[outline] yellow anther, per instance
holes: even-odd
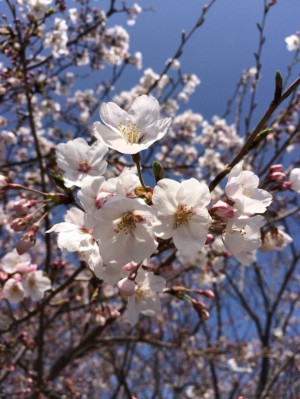
[[[138,143],[139,138],[141,131],[140,127],[130,121],[128,121],[125,125],[123,122],[119,122],[118,127],[121,132],[126,140],[128,144],[133,144]]]

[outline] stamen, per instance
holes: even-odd
[[[119,122],[118,127],[121,132],[126,140],[128,144],[133,144],[138,143],[139,138],[141,131],[140,127],[138,125],[134,124],[130,121],[128,121],[125,125],[123,122]]]
[[[141,284],[137,284],[135,291],[135,294],[137,301],[141,301],[146,297],[150,295],[150,289],[146,286],[145,285],[140,283]]]
[[[188,209],[186,205],[179,205],[177,210],[175,214],[175,219],[176,227],[179,227],[180,225],[188,223],[191,219],[191,218],[195,213],[192,208],[190,209]]]
[[[90,164],[89,164],[88,160],[82,160],[79,164],[78,172],[79,171],[84,173],[88,173],[91,168]]]
[[[115,229],[114,228],[115,233],[120,233],[118,232],[124,231],[126,235],[127,234],[132,232],[136,227],[138,223],[140,223],[144,221],[144,219],[141,215],[137,215],[132,212],[128,211],[129,212],[124,213],[119,223]]]

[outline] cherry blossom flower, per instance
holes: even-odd
[[[261,246],[261,236],[260,229],[265,223],[265,219],[260,215],[250,217],[243,215],[236,215],[235,219],[230,220],[223,235],[223,240],[225,245],[232,255],[244,265],[249,266],[253,261],[253,252]]]
[[[171,118],[161,118],[160,113],[160,109],[158,101],[153,97],[145,95],[136,98],[128,112],[125,111],[115,104],[111,102],[102,104],[100,110],[100,116],[104,125],[99,122],[94,122],[94,134],[96,138],[110,148],[125,154],[134,154],[146,149],[152,144],[163,137],[166,133],[171,122]]]
[[[136,197],[134,192],[135,188],[140,186],[140,182],[138,177],[132,169],[126,169],[117,177],[111,178],[105,181],[104,177],[87,177],[83,180],[81,189],[78,193],[78,196],[85,210],[90,214],[101,208],[108,199],[114,195],[117,195],[127,197]]]
[[[31,262],[31,258],[29,254],[27,254],[19,255],[16,250],[12,250],[14,251],[9,252],[1,259],[0,264],[0,269],[6,272],[7,273],[15,273],[20,271],[20,269],[23,269],[30,266]]]
[[[161,302],[159,297],[159,293],[162,293],[166,282],[164,278],[160,276],[155,275],[140,268],[135,279],[135,287],[134,294],[129,296],[126,310],[124,314],[124,318],[133,326],[137,323],[139,312],[147,316],[153,317],[161,311]],[[128,292],[131,293],[130,290],[129,288]],[[122,283],[122,288],[124,285]]]
[[[67,55],[69,52],[67,47],[68,39],[67,32],[68,28],[67,24],[65,20],[60,18],[55,18],[53,31],[46,33],[44,41],[44,47],[50,47],[52,51],[53,58],[58,58],[63,55]]]
[[[76,186],[81,187],[83,179],[87,176],[100,176],[106,171],[107,164],[103,159],[108,151],[107,147],[102,143],[96,142],[91,146],[82,138],[78,138],[67,143],[62,143],[57,146],[57,163],[60,169],[63,171],[65,186],[68,187]]]
[[[139,199],[132,199],[116,196],[108,199],[104,205],[95,216],[98,220],[94,230],[94,236],[99,242],[100,251],[103,257],[104,264],[109,265],[113,265],[117,267],[121,267],[127,263],[134,261],[138,263],[142,261],[153,253],[157,247],[158,243],[154,240],[153,225],[156,221],[155,211]]]
[[[276,230],[274,231],[269,231],[263,235],[262,240],[262,244],[260,248],[261,251],[266,252],[272,251],[274,250],[281,251],[289,244],[293,241],[292,237],[290,236],[281,229],[283,228],[276,228]]]
[[[20,302],[24,299],[25,295],[24,289],[22,284],[20,275],[16,274],[11,278],[7,280],[3,287],[3,289],[1,295],[9,301],[9,302],[14,303],[18,303]]]
[[[291,189],[296,192],[299,193],[300,193],[300,168],[296,168],[292,169],[289,175],[289,179],[291,183]]]
[[[250,171],[242,171],[243,161],[242,161],[234,167],[228,176],[228,182],[225,189],[226,194],[234,203],[234,207],[240,211],[247,214],[264,213],[272,201],[272,195],[266,191],[258,188],[259,184],[259,177]]]
[[[57,243],[59,248],[68,252],[79,252],[84,260],[86,261],[91,269],[97,277],[101,278],[103,263],[99,251],[98,246],[92,234],[92,223],[86,214],[79,209],[75,208],[71,208],[67,213],[65,217],[65,222],[56,224],[46,233],[54,232],[58,233]]]
[[[154,189],[152,201],[158,212],[158,218],[160,222],[155,227],[155,232],[158,237],[166,239],[173,237],[173,240],[176,247],[183,255],[191,255],[202,249],[205,243],[209,227],[211,222],[211,218],[206,207],[210,201],[210,193],[207,186],[193,178],[180,183],[170,179],[164,179],[160,180]]]
[[[37,301],[42,299],[46,291],[51,289],[51,282],[49,278],[43,275],[43,271],[39,270],[29,274],[22,280],[22,284],[24,289],[25,295],[30,297],[32,300]]]
[[[290,51],[295,51],[300,50],[300,37],[296,35],[291,35],[287,37],[286,36],[285,41],[287,45],[287,50]]]
[[[50,8],[51,7],[49,7],[52,2],[52,0],[28,0],[28,1],[27,5],[30,13],[36,17],[39,18],[43,17],[45,14]]]

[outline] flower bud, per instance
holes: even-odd
[[[135,291],[135,283],[131,279],[125,278],[124,278],[117,283],[117,287],[121,296],[128,297],[134,295]]]
[[[153,172],[156,182],[156,183],[160,180],[164,178],[164,170],[162,165],[158,161],[154,161],[153,164]]]
[[[10,226],[13,230],[17,232],[24,231],[29,225],[32,219],[32,217],[33,216],[29,215],[23,218],[18,218],[14,219],[10,225]]]
[[[226,220],[228,219],[232,219],[234,216],[234,211],[232,207],[227,203],[223,201],[219,200],[217,203],[212,206],[213,213],[221,218]]]
[[[16,249],[19,255],[21,255],[28,251],[28,249],[29,249],[34,246],[36,241],[35,234],[36,233],[32,234],[31,232],[27,232],[29,233],[24,234],[19,241],[16,246]]]
[[[17,216],[21,216],[27,213],[27,212],[32,206],[36,205],[36,201],[34,200],[30,200],[23,198],[21,198],[21,199],[15,202],[13,206],[13,208]]]
[[[274,164],[276,165],[272,165],[270,168],[270,170],[273,174],[273,172],[282,172],[283,166],[282,164]]]

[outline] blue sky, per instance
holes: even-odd
[[[218,0],[207,14],[205,23],[195,34],[185,49],[181,61],[184,73],[196,73],[202,82],[186,107],[203,114],[208,119],[215,114],[220,115],[224,112],[227,99],[233,92],[243,70],[255,65],[254,53],[258,47],[258,30],[255,23],[261,22],[263,11],[263,0]],[[135,26],[127,28],[131,36],[131,43],[130,48],[132,52],[139,51],[143,52],[143,68],[152,67],[158,74],[162,71],[165,61],[173,54],[179,43],[182,30],[189,31],[196,21],[202,7],[208,1],[190,0],[142,0],[137,2],[144,8],[152,7],[153,11],[145,12],[140,15]],[[259,107],[257,108],[258,116],[264,111],[273,95],[274,85],[274,77],[276,70],[280,70],[284,76],[286,67],[294,55],[286,50],[285,37],[294,33],[299,30],[300,0],[278,0],[277,4],[271,8],[267,21],[266,32],[267,39],[264,48],[262,62],[262,76],[258,93]],[[121,82],[115,90],[130,89],[138,80],[140,74],[132,70],[126,73],[126,81]],[[110,24],[118,22],[124,25],[124,15],[111,18]],[[109,3],[105,0],[101,5]],[[117,6],[121,3],[117,1]]]

